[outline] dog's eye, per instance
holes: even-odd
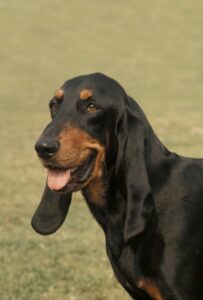
[[[99,108],[95,105],[95,104],[91,103],[87,106],[86,110],[89,112],[94,112],[98,111]]]
[[[51,100],[49,104],[50,109],[53,110],[57,109],[58,107],[58,102],[54,99],[55,100]]]
[[[50,107],[51,117],[53,118],[56,114],[59,106],[57,102],[52,100],[49,105]]]

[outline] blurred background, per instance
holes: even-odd
[[[120,82],[131,96],[138,101],[159,137],[169,149],[183,155],[195,157],[203,157],[203,121],[202,117],[203,101],[203,20],[202,16],[203,2],[187,0],[155,1],[76,0],[72,1],[40,0],[31,1],[23,0],[0,0],[0,32],[1,36],[0,59],[0,128],[1,132],[0,155],[0,260],[1,264],[0,279],[0,300],[7,300],[66,300],[105,300],[130,299],[124,290],[117,284],[105,253],[104,238],[101,230],[91,216],[80,194],[76,194],[64,226],[55,235],[48,237],[41,237],[32,230],[30,222],[33,213],[40,200],[45,180],[45,173],[38,160],[33,148],[36,139],[49,120],[48,103],[54,92],[64,81],[72,77],[97,71],[105,73]]]

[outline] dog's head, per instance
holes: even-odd
[[[81,189],[86,186],[96,177],[101,176],[103,163],[107,159],[109,163],[115,158],[116,152],[112,151],[116,146],[115,132],[119,118],[123,112],[123,90],[116,82],[101,74],[94,74],[87,76],[83,76],[67,81],[61,88],[57,90],[49,105],[52,119],[51,123],[47,126],[35,145],[37,153],[47,171],[47,184],[50,189],[56,192],[73,192]],[[110,146],[111,151],[107,151]]]
[[[66,81],[60,88],[56,90],[54,97],[50,101],[49,106],[52,120],[45,129],[42,134],[36,142],[35,149],[39,157],[47,171],[47,185],[40,205],[33,218],[32,223],[33,227],[39,232],[43,234],[48,234],[54,232],[62,223],[67,212],[60,213],[60,202],[62,198],[67,198],[67,207],[63,205],[63,211],[69,207],[72,192],[81,190],[89,185],[95,178],[103,176],[103,167],[115,163],[118,153],[118,132],[124,112],[124,103],[123,98],[127,97],[122,87],[115,81],[102,74],[98,73],[79,77]],[[54,215],[58,210],[60,220],[55,227],[50,211],[50,207]],[[49,203],[55,204],[55,210]],[[56,215],[53,219],[57,219]]]
[[[32,220],[32,225],[38,233],[49,234],[57,230],[63,222],[68,211],[72,192],[84,189],[94,180],[103,176],[104,166],[106,171],[114,166],[115,176],[121,176],[125,200],[127,204],[125,231],[126,240],[143,230],[148,212],[150,188],[145,165],[145,138],[148,125],[144,115],[138,105],[127,95],[122,87],[114,80],[104,75],[98,73],[79,77],[67,81],[60,89],[59,87],[49,105],[52,119],[36,143],[35,148],[39,157],[47,171],[47,184],[40,204]]]

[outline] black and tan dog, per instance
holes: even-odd
[[[105,234],[107,253],[116,276],[122,285],[134,299],[175,300],[203,300],[203,160],[182,157],[170,152],[158,139],[138,104],[127,95],[122,87],[115,81],[101,74],[97,73],[68,80],[56,93],[50,104],[52,120],[38,140],[35,147],[38,154],[48,173],[46,187],[40,204],[32,220],[32,225],[37,232],[44,235],[53,233],[61,226],[67,214],[71,199],[71,193],[80,189],[93,215],[101,226]]]

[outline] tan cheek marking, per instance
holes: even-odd
[[[89,139],[89,136],[78,129],[73,127],[68,127],[63,130],[59,136],[60,148],[58,152],[53,159],[56,160],[59,165],[63,166],[67,166],[71,168],[74,167],[72,168],[79,166],[90,154],[90,149],[86,148],[85,145]]]
[[[64,91],[61,89],[57,89],[55,92],[54,97],[57,99],[62,99],[64,95]]]
[[[97,154],[92,173],[88,180],[84,183],[84,187],[97,178],[101,179],[103,170],[103,162],[105,158],[105,148],[96,140],[92,138],[85,132],[77,128],[69,126],[61,132],[60,137],[59,135],[60,147],[58,152],[53,158],[53,162],[56,162],[59,166],[64,167],[68,166],[69,168],[73,168],[77,167],[83,163],[90,154],[91,154],[92,150],[96,150]],[[92,188],[92,194],[96,195],[96,191],[102,190],[102,186],[100,182],[96,180],[96,188],[94,191]],[[101,194],[103,193],[98,193]]]
[[[89,201],[96,204],[102,207],[105,203],[105,190],[104,183],[102,178],[103,174],[103,164],[105,157],[105,149],[102,145],[98,144],[96,145],[95,143],[94,147],[97,151],[97,156],[92,174],[91,176],[86,184],[86,188],[88,193],[88,201]]]
[[[151,280],[147,278],[140,279],[137,284],[137,287],[141,289],[145,290],[146,293],[155,300],[164,300],[164,298],[162,297],[160,292],[156,284]]]
[[[83,100],[87,100],[89,98],[93,95],[91,90],[85,89],[86,90],[82,90],[80,93],[80,99]]]
[[[105,191],[103,182],[102,177],[97,177],[91,181],[88,185],[87,187],[88,195],[88,201],[89,201],[96,204],[100,206],[103,206],[105,202]]]
[[[82,188],[86,188],[88,193],[88,198],[91,202],[96,204],[100,206],[104,205],[105,201],[105,190],[102,177],[103,173],[103,162],[105,158],[105,148],[96,140],[92,138],[85,132],[77,128],[69,126],[61,132],[59,139],[60,141],[60,149],[58,153],[52,158],[58,165],[62,167],[67,166],[70,168],[74,168],[82,164],[91,153],[92,150],[96,150],[97,154],[92,173],[88,180],[84,184]]]

